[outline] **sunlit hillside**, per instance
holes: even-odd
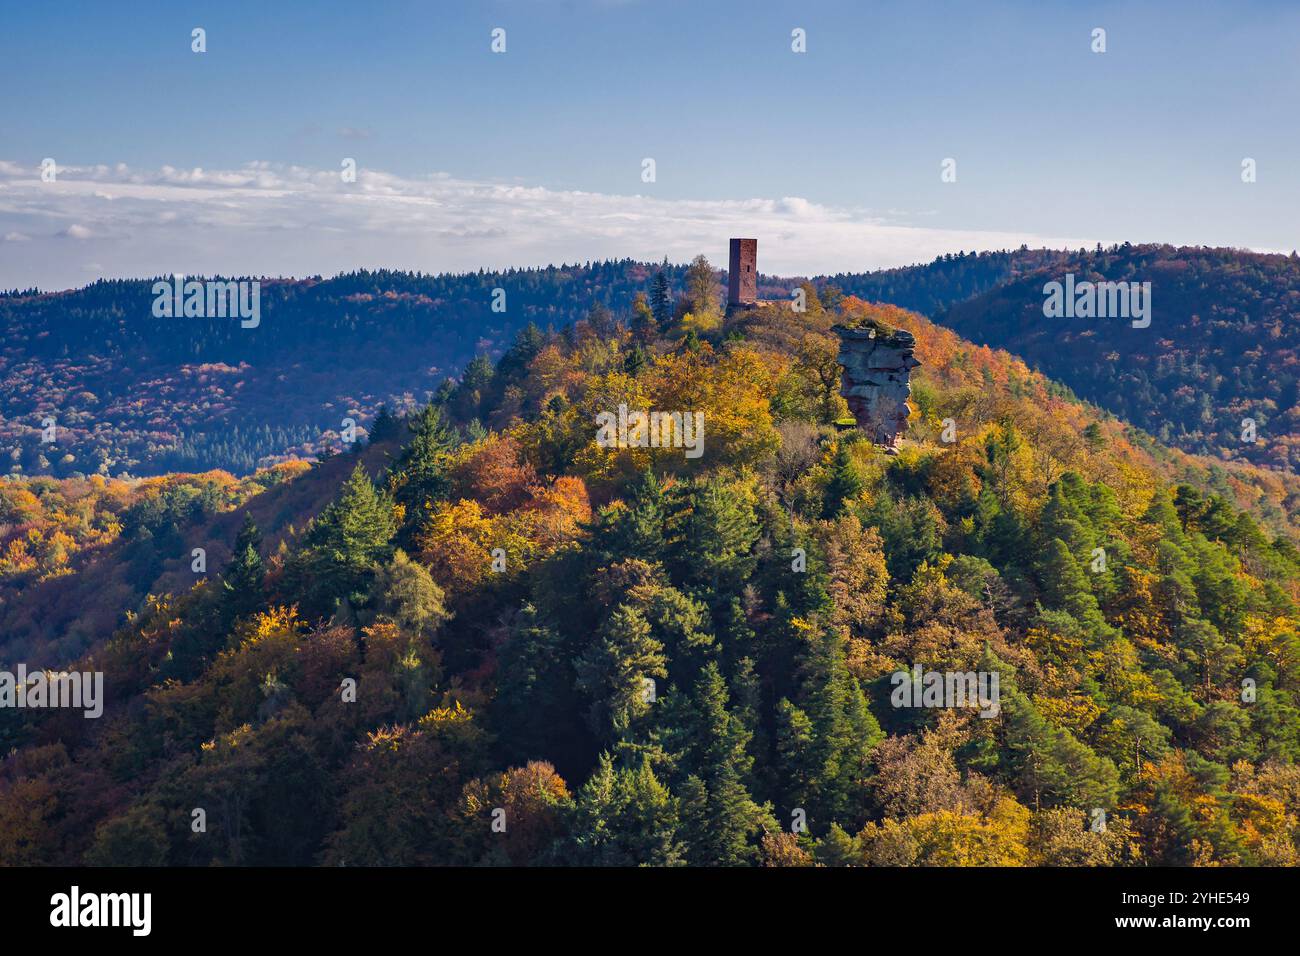
[[[405,417],[370,422],[371,446],[240,480],[216,473],[137,482],[17,480],[0,485],[0,610],[13,634],[0,657],[28,655],[105,675],[104,716],[6,709],[0,713],[0,863],[230,865],[521,864],[656,865],[1294,865],[1300,815],[1300,553],[1293,542],[1297,484],[1291,476],[1174,452],[1004,353],[977,346],[903,309],[828,295],[825,307],[810,284],[805,313],[777,305],[722,315],[712,290],[665,314],[642,297],[555,332],[528,325],[503,354]],[[870,320],[913,332],[917,342],[908,433],[892,457],[845,423],[834,325]],[[699,456],[682,447],[601,447],[596,421],[620,408],[703,414]],[[996,675],[997,699],[946,706],[899,704],[897,673]],[[192,571],[193,548],[205,548],[207,571]],[[191,828],[195,807],[207,813],[202,839]]]

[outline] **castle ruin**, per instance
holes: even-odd
[[[757,240],[750,238],[730,238],[728,281],[728,296],[727,305],[728,311],[738,308],[749,308],[758,304],[757,295],[757,275],[756,266]]]
[[[921,365],[913,356],[915,341],[912,333],[869,321],[853,327],[835,325],[832,329],[840,338],[840,348],[837,360],[842,367],[841,393],[860,430],[874,443],[894,453],[906,426],[910,412],[907,403],[910,393],[910,370]],[[764,305],[789,304],[768,302],[757,298],[757,239],[731,237],[729,254],[727,314]]]

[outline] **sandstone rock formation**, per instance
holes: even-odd
[[[834,326],[832,330],[840,337],[839,363],[843,368],[841,392],[860,429],[876,444],[893,450],[905,429],[909,413],[907,402],[910,392],[910,370],[921,365],[913,356],[915,341],[911,333],[870,322],[856,327]]]

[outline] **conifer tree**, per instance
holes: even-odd
[[[662,485],[652,470],[647,468],[633,484],[623,509],[604,512],[597,524],[594,545],[599,563],[605,566],[630,557],[656,563],[663,559],[666,547],[664,530],[666,506]]]
[[[706,665],[684,710],[682,723],[668,739],[678,747],[675,759],[679,774],[685,774],[678,791],[681,800],[683,829],[689,863],[696,865],[731,866],[753,862],[757,858],[759,842],[765,832],[779,829],[768,807],[757,805],[745,783],[754,762],[747,749],[751,734],[727,706],[728,689],[716,663]]]
[[[246,511],[241,529],[236,538],[232,558],[222,577],[222,586],[225,597],[226,622],[249,613],[258,607],[263,597],[263,564],[260,556],[261,534],[251,515]]]
[[[610,755],[605,752],[575,801],[570,838],[573,852],[568,862],[591,866],[676,866],[684,863],[683,850],[678,838],[680,826],[677,800],[656,777],[648,760],[643,759],[637,769],[615,768]]]
[[[1017,789],[1030,807],[1036,810],[1043,806],[1113,807],[1118,793],[1118,774],[1114,764],[1108,758],[1100,757],[1066,730],[1052,726],[1025,695],[1013,689],[1010,693],[1001,690],[1001,706],[1007,721],[1006,738],[1016,776]]]
[[[708,603],[716,612],[726,607],[748,582],[756,564],[752,549],[762,531],[751,500],[742,487],[736,487],[715,476],[693,483],[678,504],[687,511],[676,515],[678,533],[673,550],[675,571],[686,582],[706,590]]]
[[[486,418],[496,392],[494,388],[496,371],[492,361],[488,355],[481,353],[474,357],[466,366],[451,406],[459,422],[473,418],[479,419]]]
[[[656,273],[652,281],[649,303],[654,321],[660,330],[666,328],[672,316],[672,305],[671,294],[668,280],[662,267]]]
[[[884,736],[869,708],[860,684],[847,670],[843,640],[831,629],[825,629],[808,649],[800,670],[802,679],[798,706],[784,699],[778,711],[778,733],[779,775],[789,809],[798,806],[808,813],[813,830],[823,831],[830,820],[838,820],[857,827],[865,822],[865,794],[871,751]]]
[[[554,626],[543,618],[532,604],[525,604],[513,625],[509,638],[500,652],[497,696],[492,709],[492,724],[502,756],[511,763],[542,758],[550,759],[561,767],[589,760],[593,741],[583,720],[572,658],[560,634]]]
[[[831,466],[831,474],[825,490],[823,501],[822,518],[834,518],[843,508],[845,503],[856,497],[864,487],[862,478],[850,452],[850,444],[841,440]]]
[[[396,437],[400,434],[401,426],[400,420],[390,412],[387,405],[382,404],[368,430],[368,442],[373,443],[389,440]]]
[[[456,433],[447,423],[439,406],[430,403],[415,413],[409,423],[412,435],[389,474],[388,484],[396,503],[403,507],[404,513],[399,540],[406,547],[412,546],[424,524],[430,502],[436,502],[444,498],[449,487],[448,470],[449,455],[456,444]]]
[[[329,614],[340,601],[353,608],[364,606],[377,565],[391,557],[397,524],[391,499],[376,489],[362,465],[358,464],[342,487],[336,499],[317,516],[304,536],[302,550],[295,558],[293,578],[304,596],[304,607],[311,612]]]
[[[589,723],[595,733],[607,741],[619,741],[626,738],[635,720],[649,712],[651,705],[646,680],[668,676],[662,644],[653,637],[649,623],[639,610],[625,604],[615,608],[597,634],[594,642],[576,663],[577,687],[590,697]]]
[[[625,372],[634,377],[640,374],[650,360],[641,344],[636,342],[626,355],[623,366]]]
[[[529,365],[545,345],[546,336],[536,324],[530,321],[517,335],[511,346],[501,358],[496,367],[496,376],[512,384],[525,376]]]

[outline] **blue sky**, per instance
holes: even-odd
[[[279,4],[228,2],[6,4],[0,58],[0,286],[63,287],[109,276],[185,271],[302,274],[381,265],[435,271],[619,256],[687,258],[700,250],[722,263],[729,234],[757,235],[764,272],[806,273],[896,265],[963,248],[1132,240],[1291,250],[1300,206],[1300,5],[1277,3],[726,2],[657,0]],[[340,162],[357,160],[357,183],[339,182]],[[193,27],[207,30],[207,53],[190,52]],[[489,51],[492,28],[506,29],[506,54]],[[807,54],[790,52],[794,27],[807,30]],[[45,156],[59,164],[55,184],[38,179]],[[1257,160],[1258,182],[1241,183],[1244,157]],[[957,161],[957,182],[940,182],[940,162]],[[1089,49],[1094,27],[1107,30],[1104,55]],[[640,179],[645,157],[656,162],[656,182]]]

